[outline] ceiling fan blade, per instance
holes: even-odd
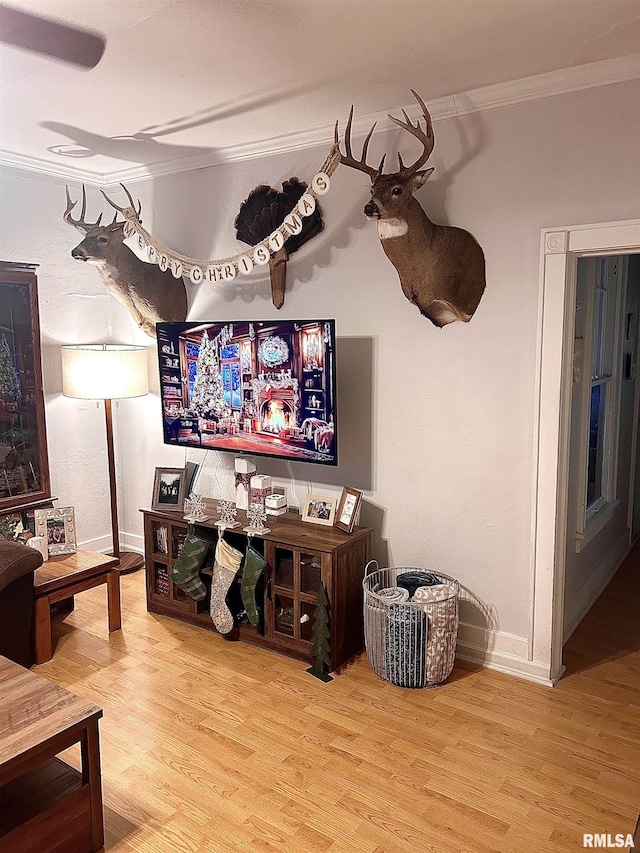
[[[105,50],[105,39],[96,33],[57,22],[51,19],[31,15],[0,3],[0,42],[28,50],[86,68],[94,68],[100,60]]]

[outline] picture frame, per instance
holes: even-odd
[[[49,556],[53,556],[65,554],[72,554],[77,552],[77,543],[74,507],[65,507],[63,508],[41,509],[34,510],[35,530],[35,535],[43,537],[47,544]]]
[[[306,495],[301,517],[302,521],[328,526],[333,526],[335,517],[336,510],[337,498],[333,497],[314,495]]]
[[[186,479],[185,498],[189,498],[192,492],[194,484],[196,483],[200,468],[200,464],[192,461],[187,461],[185,465],[186,473]]]
[[[151,508],[156,511],[167,512],[183,512],[188,472],[186,468],[174,468],[156,467],[155,474]]]
[[[335,519],[334,526],[343,531],[350,534],[353,530],[360,507],[362,496],[362,492],[349,487],[343,487],[342,493],[338,503]]]

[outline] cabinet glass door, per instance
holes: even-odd
[[[276,547],[276,558],[274,570],[274,584],[276,587],[285,588],[289,590],[294,590],[295,586],[294,579],[294,553],[292,550]]]
[[[322,558],[319,553],[276,545],[274,550],[273,573],[273,635],[288,638],[292,643],[305,651],[310,651],[313,638],[312,632],[315,615],[317,595],[322,582]]]
[[[319,590],[321,582],[321,556],[315,554],[300,552],[300,590],[302,593],[309,594],[316,596]]]
[[[41,366],[40,338],[38,314],[37,283],[34,265],[0,262],[0,511],[4,514],[33,502],[44,501],[51,497],[45,423],[45,413]]]

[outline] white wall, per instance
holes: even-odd
[[[285,305],[279,314],[287,318],[335,316],[339,338],[338,360],[340,465],[335,471],[299,463],[292,465],[301,501],[311,480],[313,490],[337,495],[343,483],[365,490],[362,523],[375,525],[375,556],[387,564],[436,568],[458,577],[468,592],[462,611],[461,639],[465,655],[488,659],[507,670],[526,671],[532,616],[531,526],[533,482],[534,393],[541,228],[639,217],[640,207],[637,154],[640,141],[640,86],[633,82],[555,97],[436,123],[435,174],[417,196],[433,219],[469,229],[483,246],[487,262],[487,290],[471,323],[436,329],[403,297],[395,272],[382,252],[374,227],[361,213],[368,194],[366,177],[342,166],[334,176],[332,192],[321,201],[327,229],[290,261]],[[111,333],[116,340],[143,341],[124,311],[103,294],[96,271],[67,257],[78,236],[61,219],[65,195],[60,183],[3,175],[1,253],[4,259],[40,262],[41,314],[45,351],[71,339],[89,343]],[[131,187],[142,198],[144,223],[154,235],[185,254],[216,258],[239,250],[232,224],[241,203],[257,183],[278,184],[292,175],[309,180],[325,157],[325,148],[161,178]],[[79,509],[79,538],[97,542],[109,529],[100,416],[92,409],[61,397],[57,356],[45,356],[45,377],[54,493]],[[120,403],[116,413],[121,523],[129,543],[140,543],[141,521],[138,508],[149,504],[155,465],[182,464],[182,452],[161,444],[160,400],[155,396]],[[259,273],[243,281],[193,288],[190,320],[274,318],[267,277]],[[393,132],[373,140],[371,162],[387,147],[391,154],[402,134]],[[265,459],[258,468],[289,482],[285,463]],[[401,139],[406,161],[415,148]]]

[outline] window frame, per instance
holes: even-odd
[[[578,259],[594,261],[587,269],[587,295],[585,308],[586,314],[584,328],[584,388],[582,398],[580,457],[583,467],[577,504],[576,535],[576,552],[580,552],[612,518],[619,501],[617,497],[617,481],[621,379],[622,338],[621,329],[622,311],[626,294],[627,267],[628,259],[622,255],[597,255]],[[600,495],[588,506],[588,485],[590,438],[590,415],[592,388],[598,385],[605,387],[605,410]],[[595,327],[596,295],[599,291],[607,294],[604,321],[601,332],[602,356],[600,373],[595,370],[595,349],[597,333]],[[601,287],[603,273],[606,278],[607,288]]]

